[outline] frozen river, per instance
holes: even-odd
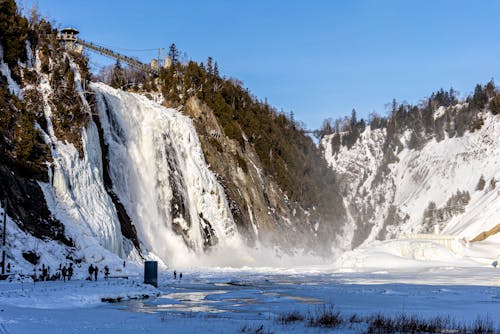
[[[334,307],[344,318],[355,314],[361,318],[380,313],[388,315],[404,314],[415,314],[423,318],[431,318],[437,316],[450,317],[464,323],[471,323],[478,318],[490,318],[498,328],[495,317],[500,310],[500,271],[488,268],[472,268],[462,269],[445,267],[410,273],[339,273],[287,271],[250,269],[241,271],[227,270],[185,272],[182,280],[170,278],[170,273],[163,273],[158,290],[145,287],[137,279],[101,281],[97,282],[75,281],[70,283],[54,282],[40,282],[35,285],[1,282],[0,287],[0,333],[159,333],[224,333],[247,332],[255,333],[306,332],[315,333],[331,330],[310,326],[305,320],[284,324],[279,321],[280,317],[294,312],[305,315],[318,313],[321,309]],[[109,296],[137,297],[144,294],[153,295],[160,295],[146,299],[133,299],[111,304],[99,302],[101,297]],[[336,329],[340,333],[363,333],[361,325],[357,327]]]

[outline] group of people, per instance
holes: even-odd
[[[91,263],[88,269],[89,276],[87,278],[87,280],[93,281],[92,280],[94,276],[94,280],[97,281],[99,269],[96,264],[94,267]]]
[[[177,274],[176,270],[174,270],[173,275],[174,275],[174,279],[177,279]],[[182,272],[180,272],[179,275],[179,279],[182,279]]]
[[[60,264],[59,267],[53,275],[50,271],[50,266],[46,266],[43,263],[41,269],[38,270],[42,272],[37,275],[37,270],[35,266],[34,271],[33,277],[34,281],[41,281],[58,280],[62,280],[66,281],[66,279],[71,280],[74,272],[73,263],[70,263],[68,266]]]
[[[92,264],[91,264],[88,269],[89,277],[88,275],[87,280],[92,280],[92,277],[94,277],[94,280],[97,281],[99,269],[96,264],[94,267]],[[104,270],[104,275],[106,281],[108,279],[110,274],[110,270],[108,265],[105,265]],[[124,267],[125,265],[125,260],[124,262]]]
[[[56,269],[55,273],[51,274],[51,267],[44,264],[43,263],[41,268],[37,267],[34,268],[32,277],[34,281],[38,281],[71,280],[74,274],[74,269],[73,262],[65,265],[59,264],[58,270]],[[93,280],[97,281],[99,272],[99,269],[97,265],[90,264],[88,268],[88,276],[85,280]],[[108,265],[105,265],[103,272],[105,279],[109,279],[110,271]],[[10,262],[7,266],[7,272],[10,272]],[[127,266],[125,260],[123,263],[123,267]]]
[[[71,279],[73,275],[73,265],[71,262],[68,267],[64,266],[61,268],[61,272],[63,280],[66,281],[66,276],[68,279],[68,281],[71,280]]]
[[[55,273],[51,274],[50,266],[46,266],[43,263],[42,266],[38,271],[41,273],[37,274],[37,268],[34,268],[34,273],[32,277],[34,281],[47,281],[62,280],[64,281],[69,280],[73,277],[74,271],[73,263],[69,263],[69,265],[64,265],[64,267],[61,263]],[[91,264],[88,269],[89,276],[85,279],[90,280],[96,280],[96,282],[98,278],[99,268],[95,265]],[[104,269],[105,280],[109,277],[110,271],[108,266],[106,265]]]

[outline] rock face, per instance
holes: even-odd
[[[333,135],[326,136],[321,143],[325,156],[331,168],[337,172],[349,213],[350,234],[347,239],[351,242],[351,248],[375,240],[383,240],[418,233],[438,233],[455,235],[471,240],[482,232],[488,231],[498,224],[497,211],[500,194],[496,189],[496,181],[500,179],[500,166],[498,162],[500,139],[500,117],[485,110],[478,115],[484,124],[480,129],[465,132],[463,136],[445,137],[439,140],[431,138],[417,148],[410,148],[411,131],[406,131],[398,137],[402,146],[393,150],[394,157],[389,161],[383,157],[388,153],[383,149],[387,138],[387,128],[371,130],[369,126],[360,136],[351,148],[342,145],[337,151],[332,145]],[[438,117],[443,108],[438,108],[434,117]]]
[[[226,137],[212,110],[195,98],[191,98],[186,105],[185,113],[193,118],[203,149],[207,162],[215,173],[223,186],[228,199],[231,212],[238,229],[251,245],[259,241],[265,244],[276,245],[286,248],[303,247],[314,249],[317,245],[316,226],[308,216],[309,214],[296,203],[291,202],[272,179],[264,175],[256,153],[245,137],[244,149],[233,140]]]
[[[40,239],[49,239],[58,241],[69,247],[74,246],[73,241],[65,235],[65,227],[58,220],[54,219],[46,204],[42,190],[36,181],[24,177],[15,172],[12,168],[10,169],[3,165],[0,165],[0,195],[3,205],[7,204],[7,212],[10,217],[16,221],[22,230]]]
[[[136,229],[131,219],[122,203],[120,201],[118,197],[113,191],[113,184],[109,172],[110,169],[109,164],[109,148],[104,139],[104,135],[99,117],[94,114],[92,118],[93,122],[96,124],[99,136],[99,141],[102,154],[101,156],[104,186],[108,195],[111,199],[115,207],[120,224],[121,231],[123,236],[131,241],[136,249],[140,251],[140,246]]]

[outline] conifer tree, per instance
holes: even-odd
[[[172,67],[175,67],[179,61],[179,52],[175,44],[176,43],[172,43],[169,48],[169,50],[168,55],[172,62]]]
[[[125,73],[121,65],[120,61],[116,61],[116,62],[112,70],[111,76],[111,80],[110,85],[115,88],[119,88],[126,84],[126,80]]]
[[[28,36],[28,22],[26,18],[20,15],[17,15],[18,8],[14,0],[0,0],[0,43],[3,48],[3,58],[6,63],[12,66],[17,64],[18,59],[22,61],[26,60],[26,53],[25,42]]]
[[[216,61],[214,64],[213,74],[216,79],[219,78],[219,74],[218,65]]]
[[[486,88],[486,93],[488,97],[488,98],[492,98],[495,94],[495,84],[493,79],[492,79],[487,83]]]
[[[477,109],[483,109],[488,101],[488,98],[486,90],[482,86],[478,84],[475,88],[471,103],[471,107]]]
[[[356,111],[353,107],[351,114],[350,125],[351,131],[353,131],[357,124],[357,116]]]
[[[207,72],[209,75],[209,76],[213,75],[214,71],[213,70],[213,61],[212,57],[208,57],[207,62]]]

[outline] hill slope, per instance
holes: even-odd
[[[492,231],[499,224],[500,192],[496,184],[500,177],[500,166],[498,159],[500,152],[500,116],[485,109],[476,115],[483,125],[478,129],[468,130],[461,136],[450,136],[446,134],[438,140],[433,135],[416,148],[412,144],[412,133],[416,130],[407,128],[395,135],[399,145],[395,145],[387,151],[388,127],[372,129],[369,125],[350,147],[336,144],[339,134],[326,135],[321,143],[330,166],[338,175],[349,212],[349,240],[352,248],[362,245],[360,249],[340,260],[340,266],[355,266],[374,262],[374,254],[388,252],[398,256],[414,258],[419,251],[432,253],[432,247],[444,247],[444,252],[450,251],[460,258],[465,253],[455,254],[455,246],[461,249],[483,232]],[[491,233],[483,243],[493,245],[481,253],[489,265],[497,258],[496,246],[500,241],[500,234]],[[447,110],[466,108],[467,104],[458,104],[453,106],[436,108],[433,116],[436,120]],[[420,260],[437,260],[431,255],[421,255]],[[388,162],[387,152],[394,154]]]

